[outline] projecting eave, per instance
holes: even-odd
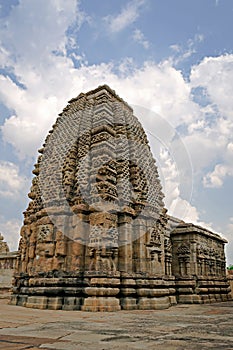
[[[0,254],[0,258],[2,259],[3,258],[16,258],[19,254],[19,252],[17,251],[11,251],[13,252],[9,252]]]
[[[181,221],[176,227],[172,230],[171,235],[184,234],[190,233],[194,233],[204,235],[208,237],[219,241],[223,243],[228,243],[228,241],[222,237],[220,235],[200,226],[196,225],[195,225],[192,223],[186,223]]]
[[[168,222],[171,227],[176,226],[182,223],[186,223],[184,221],[180,219],[170,215],[167,215],[168,219]]]

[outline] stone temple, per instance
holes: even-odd
[[[132,108],[107,86],[105,85],[72,99],[60,115],[46,139],[35,166],[31,189],[29,194],[30,202],[24,214],[24,224],[22,228],[11,299],[11,304],[44,309],[54,309],[96,311],[109,311],[143,309],[162,309],[178,303],[201,303],[230,300],[230,290],[226,275],[224,247],[226,241],[218,235],[206,229],[168,216],[163,201],[163,195],[156,164],[151,152],[145,132],[133,112]]]

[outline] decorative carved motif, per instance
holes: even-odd
[[[187,244],[181,244],[178,249],[177,252],[178,256],[183,257],[189,257],[190,253],[190,246]]]
[[[113,272],[117,270],[117,268],[118,248],[113,248],[103,247],[98,249],[96,248],[89,247],[89,255],[90,259],[89,270],[92,271]]]
[[[37,242],[42,242],[46,241],[49,237],[51,235],[52,231],[51,224],[50,226],[48,225],[43,225],[39,226],[37,238]]]
[[[0,254],[8,253],[9,252],[9,248],[6,242],[4,242],[4,238],[2,234],[0,232]]]

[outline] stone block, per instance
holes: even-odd
[[[61,297],[49,297],[48,299],[48,303],[47,308],[53,310],[57,310],[62,309],[63,302],[63,298]]]
[[[136,310],[138,307],[137,303],[137,299],[132,297],[123,297],[125,298],[121,298],[120,301],[121,308],[124,310]]]
[[[118,286],[120,283],[120,279],[116,278],[104,277],[94,277],[90,279],[90,285],[94,285],[109,286]]]
[[[210,302],[209,295],[201,295],[201,296],[203,303],[209,303]]]
[[[134,288],[121,288],[120,290],[121,294],[123,294],[125,296],[135,295],[136,293],[136,289]]]
[[[192,294],[180,294],[178,297],[178,301],[179,303],[188,304],[192,304],[197,302],[198,298],[196,298],[197,296],[196,297],[195,295],[195,299],[193,294]]]
[[[84,290],[85,294],[87,294],[89,296],[114,296],[118,294],[120,290],[119,288],[97,287],[86,287]]]
[[[47,308],[48,298],[44,296],[29,296],[27,300],[27,302],[25,306],[29,308],[45,309]]]
[[[177,304],[177,300],[176,296],[169,296],[169,301],[171,306],[172,304],[172,306]]]
[[[84,303],[82,307],[81,308],[82,311],[110,311],[108,312],[114,311],[118,311],[121,309],[119,299],[112,297],[89,297],[84,299]]]
[[[18,303],[18,295],[16,294],[12,294],[10,297],[9,304],[12,305],[17,305]]]
[[[27,295],[18,295],[17,304],[19,306],[26,306],[27,301],[28,297]]]
[[[205,294],[209,293],[209,289],[207,288],[196,288],[196,293],[200,294],[204,294],[207,293]]]
[[[200,295],[194,294],[193,296],[192,294],[192,299],[194,304],[201,304],[202,303],[202,299]]]
[[[170,307],[170,300],[168,296],[167,297],[153,298],[151,298],[151,309],[154,310],[159,310],[166,309]]]
[[[135,279],[127,278],[123,278],[121,282],[121,286],[122,285],[126,287],[130,287],[133,286],[133,288],[136,284],[136,283]]]
[[[228,295],[226,294],[221,294],[221,300],[224,301],[228,301],[229,299],[228,300]]]
[[[138,309],[145,310],[150,310],[151,308],[151,299],[146,297],[140,297],[138,300]]]
[[[143,288],[139,288],[137,291],[138,296],[141,297],[156,297],[167,295],[169,295],[169,289],[165,289],[160,288],[156,289]]]
[[[221,302],[222,301],[221,294],[216,294],[214,295],[215,297],[216,302]]]
[[[169,297],[153,298],[141,297],[143,298],[139,298],[138,305],[138,309],[143,310],[156,310],[169,308],[170,304],[170,302]]]
[[[176,289],[174,288],[169,288],[169,294],[171,294],[171,295],[176,293]]]
[[[178,293],[183,294],[193,294],[193,289],[191,288],[187,288],[183,287],[185,288],[179,288],[177,289]]]
[[[79,297],[64,297],[64,299],[62,309],[65,310],[81,310],[81,306],[83,301],[83,298]]]

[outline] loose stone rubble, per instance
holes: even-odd
[[[145,132],[130,107],[107,86],[105,85],[71,100],[59,117],[46,139],[34,170],[34,177],[29,195],[31,201],[24,214],[25,218],[21,233],[11,304],[20,305],[33,308],[93,311],[111,311],[141,309],[164,309],[179,302],[184,303],[200,303],[230,300],[230,289],[226,276],[224,246],[226,241],[218,235],[193,224],[188,224],[169,216],[163,202],[163,195],[156,164],[151,152]]]

